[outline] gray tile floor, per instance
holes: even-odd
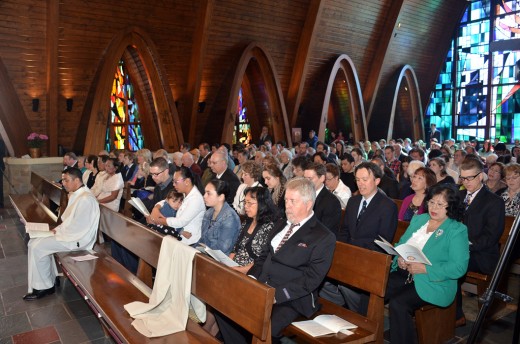
[[[12,344],[25,343],[33,344],[54,343],[74,344],[81,343],[114,343],[111,339],[106,337],[104,332],[97,319],[68,280],[62,278],[62,282],[55,294],[33,302],[22,301],[22,297],[27,291],[27,250],[22,236],[24,229],[17,217],[15,211],[6,204],[7,208],[0,210],[0,344]],[[512,306],[500,314],[500,319],[487,324],[481,329],[480,343],[511,343],[515,318],[514,308],[519,301],[515,300]],[[451,339],[450,343],[465,343],[477,314],[477,301],[475,297],[464,297],[464,309],[468,322],[467,326],[456,329],[456,338]],[[516,298],[520,295],[520,276],[511,274],[509,282],[510,295]]]

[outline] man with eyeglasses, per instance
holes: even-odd
[[[463,223],[467,226],[470,245],[470,258],[468,266],[468,270],[485,274],[492,274],[497,264],[500,255],[499,248],[499,240],[504,229],[505,211],[505,206],[503,200],[497,195],[489,191],[487,187],[483,185],[484,178],[483,169],[483,164],[478,158],[466,157],[460,165],[460,173],[459,180],[466,190],[461,191],[461,197],[464,201],[464,205],[465,209],[463,219]],[[460,287],[461,282],[459,282],[459,289],[457,295],[457,325],[461,326],[465,324],[465,318],[462,309]]]
[[[150,174],[152,178],[156,184],[153,195],[147,199],[143,201],[148,210],[151,211],[156,203],[165,199],[167,195],[174,187],[172,181],[173,176],[170,173],[169,165],[167,160],[161,157],[154,159],[150,165]]]

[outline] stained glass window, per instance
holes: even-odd
[[[139,108],[135,98],[134,88],[123,60],[121,60],[116,68],[110,102],[110,113],[106,136],[106,149],[109,151],[115,149],[127,149],[132,151],[136,151],[144,147],[144,143],[141,128],[141,122]]]
[[[520,37],[520,5],[515,1],[472,0],[469,4],[454,39],[427,109],[425,127],[434,122],[442,130],[445,138],[453,137],[457,140],[466,140],[475,138],[481,141],[487,138],[500,138],[502,142],[512,143],[515,138],[520,138],[520,128],[516,124],[520,122],[520,96],[517,91],[520,87],[520,52],[516,47],[515,40]]]
[[[243,91],[241,87],[238,94],[237,107],[237,113],[233,135],[233,143],[242,143],[246,145],[250,143],[252,139],[251,132],[251,127],[246,115],[247,108],[244,106],[243,99]]]

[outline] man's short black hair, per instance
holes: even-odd
[[[372,162],[363,162],[357,166],[354,173],[357,174],[357,171],[361,169],[366,169],[373,174],[376,179],[379,178],[380,180],[383,176],[383,172],[378,165]]]
[[[78,168],[74,167],[70,167],[68,168],[62,172],[62,174],[66,174],[70,176],[73,180],[75,179],[79,179],[82,183],[82,173]]]

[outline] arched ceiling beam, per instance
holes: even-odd
[[[412,112],[412,121],[413,139],[414,141],[425,137],[422,107],[420,93],[417,78],[414,71],[411,66],[405,65],[400,72],[394,91],[390,118],[388,131],[386,139],[389,140],[393,137],[393,130],[397,105],[398,102],[399,92],[403,80],[405,80],[410,89],[408,93],[410,97],[410,101]]]
[[[387,15],[381,38],[379,40],[379,45],[375,52],[369,71],[367,82],[363,94],[366,113],[366,120],[368,124],[371,120],[372,113],[380,81],[382,68],[384,65],[388,48],[395,33],[396,28],[399,24],[399,15],[405,0],[393,0],[389,11]]]
[[[289,115],[289,122],[291,127],[295,127],[298,115],[298,109],[300,105],[306,76],[310,49],[314,41],[317,21],[321,14],[323,6],[321,0],[312,0],[310,3],[307,15],[301,35],[295,59],[287,96],[287,111]]]
[[[238,63],[233,80],[227,104],[222,135],[221,142],[230,142],[232,141],[238,97],[237,97],[248,66],[251,60],[255,59],[259,66],[265,87],[270,111],[272,117],[274,141],[285,140],[290,147],[292,144],[288,119],[280,83],[277,77],[277,74],[273,60],[261,46],[254,42],[247,46]]]
[[[365,117],[365,114],[361,89],[356,69],[352,61],[348,55],[342,53],[336,60],[330,73],[324,98],[318,134],[319,139],[323,141],[325,134],[325,130],[327,122],[327,116],[335,79],[337,74],[341,72],[345,77],[349,93],[350,105],[351,105],[350,112],[352,127],[351,128],[355,142],[363,139],[368,139],[368,135]]]
[[[189,111],[189,117],[183,119],[184,132],[189,134],[187,140],[195,145],[198,144],[194,141],[196,134],[196,123],[198,119],[198,105],[199,101],[206,101],[206,99],[199,99],[204,59],[208,37],[208,29],[211,19],[211,15],[214,5],[215,0],[203,0],[200,9],[194,37],[186,89],[186,98],[187,102],[186,107]]]
[[[160,136],[161,148],[169,150],[177,149],[184,140],[177,111],[164,69],[160,61],[159,55],[153,42],[144,31],[136,27],[129,27],[114,38],[110,44],[104,57],[99,66],[92,89],[91,106],[85,108],[81,122],[87,125],[86,137],[81,135],[81,129],[78,133],[75,147],[84,145],[83,152],[96,152],[104,148],[104,142],[109,110],[108,101],[113,82],[114,70],[127,47],[132,46],[137,50],[145,68],[151,86],[157,114],[158,132]]]
[[[47,134],[49,138],[48,145],[48,156],[58,156],[58,118],[59,110],[58,105],[59,101],[58,70],[58,46],[60,26],[59,21],[59,13],[60,1],[56,0],[48,0],[47,5],[46,52],[46,72],[47,78],[46,82],[47,96]]]

